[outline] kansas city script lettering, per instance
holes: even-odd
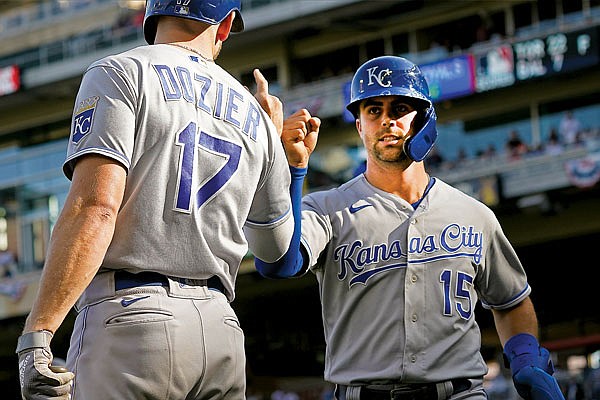
[[[364,247],[362,241],[357,240],[352,243],[345,243],[338,246],[334,249],[334,259],[339,265],[338,279],[345,279],[349,271],[357,275],[366,270],[369,266],[392,260],[406,260],[407,254],[431,254],[436,253],[436,259],[440,257],[445,258],[461,256],[467,256],[472,257],[474,262],[479,264],[482,256],[483,242],[483,233],[475,230],[474,226],[464,226],[454,223],[443,228],[439,235],[430,235],[424,238],[420,237],[408,238],[407,253],[402,251],[402,245],[399,240],[387,243]]]

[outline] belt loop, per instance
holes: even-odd
[[[360,400],[360,396],[361,386],[353,386],[341,385],[337,384],[335,391],[335,398],[338,400]]]
[[[345,400],[345,386],[340,385],[336,384],[334,392],[334,400]]]
[[[114,271],[103,271],[103,272],[96,274],[77,301],[74,307],[77,312],[79,312],[87,306],[98,303],[107,299],[114,297],[115,295]]]
[[[204,285],[188,285],[184,283],[178,278],[168,277],[169,287],[169,296],[177,298],[184,298],[202,300],[213,298],[213,294],[209,290],[208,286]]]
[[[436,384],[437,397],[438,400],[445,400],[451,397],[453,393],[453,386],[451,381],[447,381],[443,382],[440,382]]]
[[[360,393],[361,387],[359,386],[346,386],[346,400],[360,400]]]

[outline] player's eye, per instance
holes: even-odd
[[[402,116],[407,114],[413,111],[414,109],[413,107],[408,104],[404,103],[400,103],[396,105],[395,104],[394,111],[395,115]]]
[[[368,114],[373,115],[379,115],[381,112],[381,107],[377,106],[369,106],[366,111],[367,111]]]

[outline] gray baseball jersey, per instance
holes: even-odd
[[[337,188],[306,195],[303,200],[302,242],[310,257],[310,265],[319,282],[326,344],[325,379],[338,384],[362,384],[390,380],[401,380],[407,383],[444,381],[452,378],[481,377],[486,373],[486,365],[480,354],[480,333],[474,314],[476,302],[480,299],[485,308],[503,309],[516,304],[529,295],[530,291],[523,268],[492,211],[481,203],[437,179],[416,210],[401,198],[373,187],[362,174]]]
[[[102,267],[113,269],[125,269],[131,272],[152,271],[183,278],[205,279],[217,274],[225,286],[229,300],[233,300],[235,279],[241,260],[249,252],[243,226],[250,223],[253,229],[286,231],[288,244],[293,230],[289,196],[289,170],[278,133],[267,115],[253,96],[238,81],[219,66],[170,44],[139,47],[118,55],[107,57],[92,64],[84,75],[76,101],[67,156],[64,166],[65,173],[70,179],[77,158],[87,154],[98,154],[117,160],[127,171],[126,189],[113,238]]]

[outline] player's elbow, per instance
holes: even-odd
[[[284,219],[282,223],[275,225],[262,224],[247,222],[243,228],[250,250],[254,256],[268,263],[274,263],[281,259],[284,255],[289,250],[290,242],[292,238],[294,226],[294,219],[289,217]]]
[[[255,266],[260,275],[265,278],[274,279],[283,279],[290,278],[293,274],[291,275],[284,268],[282,261],[270,263],[255,257]]]
[[[289,251],[280,259],[273,263],[269,263],[259,258],[255,258],[255,266],[258,272],[264,277],[274,279],[284,279],[298,276],[304,273],[306,269],[305,266],[305,258],[303,252],[297,249]]]

